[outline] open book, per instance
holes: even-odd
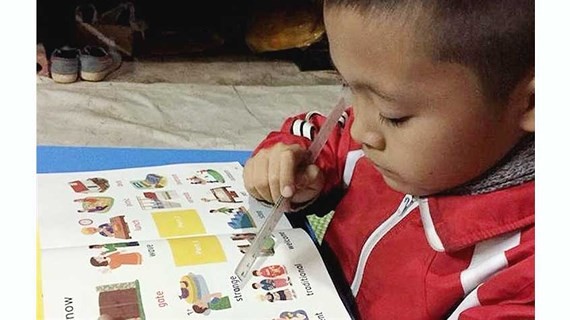
[[[314,243],[304,230],[292,228],[285,217],[280,221],[272,239],[266,243],[249,280],[242,288],[233,271],[255,237],[255,232],[261,227],[271,208],[251,203],[242,181],[242,167],[238,162],[172,165],[86,172],[37,174],[38,217],[41,287],[44,319],[332,319],[351,319],[337,293]]]

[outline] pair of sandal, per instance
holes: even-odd
[[[122,60],[122,56],[116,50],[112,48],[108,50],[99,46],[86,46],[81,49],[66,47],[55,49],[51,56],[50,67],[51,76],[54,81],[60,83],[71,83],[77,81],[78,77],[87,81],[101,81],[110,73],[114,71],[120,67]]]

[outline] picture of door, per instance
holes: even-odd
[[[132,282],[119,283],[108,285],[104,285],[96,287],[97,292],[99,292],[99,308],[100,316],[105,315],[112,319],[137,320],[144,320],[145,318],[144,312],[141,300],[140,289],[138,279]]]

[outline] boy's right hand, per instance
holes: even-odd
[[[295,144],[288,145],[279,142],[270,148],[261,150],[253,157],[246,162],[244,169],[244,178],[245,186],[250,195],[259,200],[275,203],[281,194],[293,203],[303,203],[313,199],[322,191],[325,183],[325,179],[323,173],[317,166],[313,164],[303,167],[298,167],[305,158],[308,151],[302,146]]]

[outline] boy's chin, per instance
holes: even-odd
[[[389,187],[395,191],[416,196],[425,196],[435,193],[430,191],[430,190],[407,183],[399,179],[396,179],[387,175],[383,175],[384,181]]]

